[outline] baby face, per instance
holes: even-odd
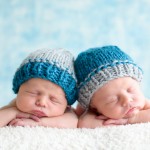
[[[102,114],[110,118],[114,119],[127,118],[131,117],[139,112],[144,107],[145,103],[145,99],[140,89],[139,83],[135,80],[129,77],[122,77],[124,78],[120,78],[109,81],[108,83],[94,93],[90,104],[91,108],[97,109],[96,110],[97,112]]]
[[[62,115],[65,111],[67,106],[67,102],[64,91],[63,91],[61,87],[49,81],[38,78],[33,78],[22,84],[19,90],[16,100],[16,104],[18,109],[24,112],[25,112],[36,115],[36,116],[41,117],[50,117]]]

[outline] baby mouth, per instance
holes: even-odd
[[[40,118],[42,117],[46,117],[47,116],[44,112],[37,110],[33,110],[32,113],[36,116]]]
[[[133,113],[133,112],[138,108],[134,107],[130,109],[129,109],[126,114],[127,115],[129,115]]]

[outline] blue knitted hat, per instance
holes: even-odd
[[[67,98],[68,105],[72,105],[75,101],[77,99],[76,95],[76,79],[74,71],[74,60],[73,55],[69,52],[65,50],[59,49],[52,50],[48,49],[50,50],[38,50],[32,53],[25,59],[17,70],[14,76],[13,83],[13,91],[16,93],[18,93],[19,88],[23,83],[32,78],[40,78],[48,80],[60,86],[64,91],[66,95],[66,100]]]
[[[141,68],[137,66],[131,58],[131,57],[122,51],[116,46],[103,46],[105,47],[93,48],[89,49],[79,54],[75,61],[75,69],[76,75],[78,82],[78,88],[79,96],[78,100],[80,103],[84,108],[88,108],[91,99],[95,91],[111,80],[122,77],[131,77],[140,82],[141,81],[143,72],[142,72]]]

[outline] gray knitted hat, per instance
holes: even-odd
[[[140,67],[135,64],[131,57],[122,51],[116,46],[104,46],[106,47],[92,48],[87,50],[79,54],[75,61],[75,67],[76,75],[78,82],[78,96],[79,96],[78,100],[81,105],[85,108],[88,108],[89,104],[94,92],[101,87],[111,80],[122,77],[131,77],[140,82],[142,78],[143,73]]]
[[[64,91],[65,92],[67,101],[69,105],[73,104],[77,98],[76,89],[76,79],[74,71],[74,59],[72,54],[68,51],[61,49],[53,49],[55,50],[48,49],[44,49],[42,50],[38,50],[32,53],[25,59],[17,70],[14,76],[13,83],[13,91],[16,93],[18,93],[19,88],[23,83],[32,78],[40,78],[51,81],[52,82],[60,86]]]

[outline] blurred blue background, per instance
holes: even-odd
[[[37,49],[44,48],[65,48],[71,51],[74,55],[76,57],[78,53],[88,48],[106,45],[117,45],[134,59],[144,70],[144,78],[142,86],[143,91],[147,97],[149,97],[150,83],[150,32],[150,0],[108,0],[110,1],[102,0],[83,0],[85,1],[77,0],[38,0],[34,1],[28,0],[23,1],[19,0],[0,0],[0,92],[0,107],[6,104],[16,96],[12,91],[12,78],[17,68],[25,57],[31,52]]]

